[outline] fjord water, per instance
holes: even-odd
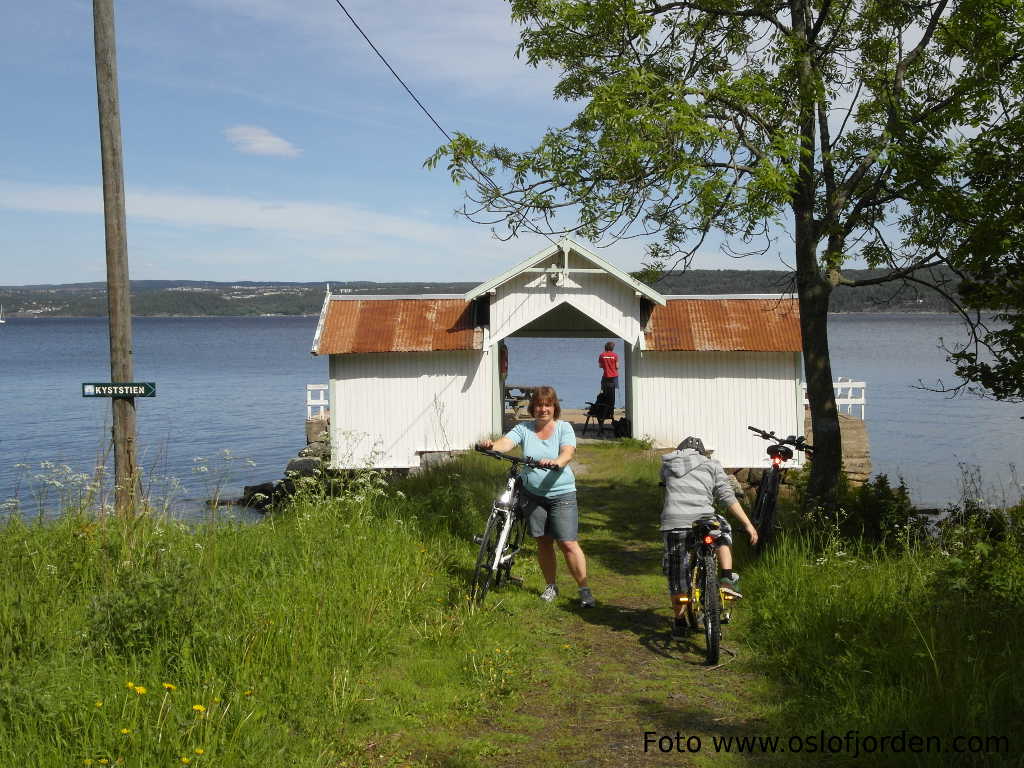
[[[158,494],[167,490],[166,478],[175,478],[182,488],[174,493],[179,513],[197,516],[204,500],[216,492],[226,497],[237,496],[242,485],[279,479],[288,460],[304,445],[305,386],[327,381],[327,359],[310,355],[316,317],[248,317],[244,318],[136,318],[134,322],[135,380],[157,382],[157,397],[137,399],[141,464]],[[905,477],[918,504],[940,506],[959,497],[959,462],[980,467],[989,495],[1015,501],[1021,494],[1010,467],[1024,463],[1024,406],[944,395],[915,388],[919,381],[953,380],[937,339],[955,340],[962,332],[957,318],[941,315],[857,314],[830,317],[833,374],[867,381],[867,419],[874,471]],[[110,401],[81,397],[81,383],[110,379],[105,319],[13,319],[0,329],[0,501],[16,495],[32,510],[33,477],[53,472],[39,467],[44,462],[69,466],[76,472],[89,473],[104,456],[110,433]],[[581,407],[597,393],[600,374],[596,361],[603,339],[510,339],[509,383],[549,383],[557,388],[566,407]]]

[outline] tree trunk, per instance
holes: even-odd
[[[817,182],[815,171],[816,105],[817,92],[808,44],[812,24],[809,0],[790,0],[792,25],[797,44],[797,68],[799,95],[798,125],[800,137],[800,155],[793,201],[796,266],[804,363],[815,450],[812,462],[807,501],[808,508],[821,507],[830,512],[836,508],[841,464],[841,443],[828,346],[827,317],[831,286],[823,277],[817,258],[817,245],[821,236],[814,218]]]
[[[814,270],[805,276],[798,266],[799,301],[805,375],[815,450],[812,460],[807,502],[809,509],[817,506],[829,511],[836,508],[839,479],[842,466],[841,438],[834,392],[827,333],[827,316],[831,287],[818,271],[812,242],[809,257]],[[797,248],[799,255],[800,247],[799,240]]]

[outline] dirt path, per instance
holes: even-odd
[[[559,574],[563,595],[544,619],[558,627],[569,651],[564,670],[549,671],[549,679],[537,679],[516,706],[484,718],[469,736],[490,739],[495,747],[486,764],[493,766],[559,766],[740,765],[762,757],[715,753],[712,738],[763,733],[774,696],[769,683],[753,670],[744,640],[741,610],[725,631],[724,646],[737,655],[723,654],[724,665],[711,671],[703,665],[703,636],[695,636],[691,643],[677,643],[669,638],[669,609],[660,567],[660,546],[653,540],[658,508],[650,483],[616,484],[600,480],[601,470],[578,472],[582,508],[580,541],[588,555],[592,584],[600,606],[589,611],[576,608],[571,580]],[[645,752],[645,731],[675,740],[678,731],[692,750],[662,754],[653,741]],[[476,765],[457,760],[441,765]]]

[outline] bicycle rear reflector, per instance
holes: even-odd
[[[715,538],[709,535],[705,535],[703,539],[704,543],[709,545],[713,543]]]

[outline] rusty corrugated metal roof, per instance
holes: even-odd
[[[447,299],[429,298],[404,298],[400,299],[333,299],[327,302],[326,311],[315,354],[348,354],[394,352],[468,350],[482,348],[482,331],[473,327],[472,304],[460,298]]]
[[[649,350],[672,351],[802,351],[798,301],[792,298],[722,299],[669,299],[664,307],[655,306],[645,330],[646,343]]]

